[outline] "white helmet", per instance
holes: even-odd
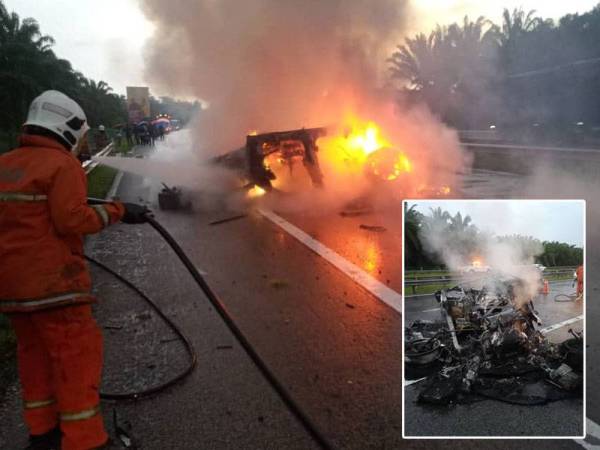
[[[105,131],[105,127],[104,125],[100,125],[98,128],[99,131]]]
[[[73,148],[77,146],[78,143],[89,129],[86,116],[81,107],[73,100],[61,92],[49,89],[33,100],[28,113],[27,120],[24,126],[32,125],[40,127],[50,131],[58,135]]]

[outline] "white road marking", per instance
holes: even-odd
[[[571,324],[579,321],[584,319],[584,315],[581,315],[558,323],[541,329],[540,332],[545,334],[551,332],[555,330]]]
[[[259,213],[283,229],[291,235],[334,266],[373,295],[400,313],[402,313],[402,296],[379,281],[323,244],[310,236],[278,215],[269,210],[259,209]]]
[[[110,189],[106,197],[107,200],[111,200],[115,197],[117,192],[124,173],[123,171],[119,171],[115,177],[112,184]]]
[[[423,297],[432,296],[435,294],[431,293],[429,294],[421,294],[409,295],[405,295],[405,299],[409,299]]]
[[[421,311],[421,313],[425,313],[437,311],[441,311],[440,310],[439,306],[438,308],[434,308]]]
[[[582,439],[575,440],[575,442],[584,448],[588,450],[595,450],[600,449],[600,425],[599,425],[590,419],[588,417],[586,420],[586,426],[587,430],[586,439],[580,440]],[[586,441],[590,437],[594,438],[598,443],[593,444]]]
[[[423,378],[412,380],[406,381],[405,379],[404,386],[406,387],[411,385],[414,384],[418,383],[427,379],[427,377],[423,377]]]
[[[402,296],[356,266],[326,246],[310,236],[278,215],[269,210],[258,209],[259,213],[283,229],[291,235],[330,263],[365,289],[398,312],[402,313]],[[600,426],[587,418],[587,435],[600,440]],[[545,328],[541,332],[546,333],[583,319],[582,315]],[[591,444],[583,440],[574,440],[587,450],[600,450],[600,445]],[[421,382],[428,377],[415,380],[405,381],[403,386],[407,386]],[[437,311],[437,308],[422,312]]]

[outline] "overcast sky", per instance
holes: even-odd
[[[91,78],[108,82],[119,93],[124,93],[126,85],[144,85],[143,68],[143,50],[146,39],[153,34],[153,25],[147,21],[137,5],[137,0],[3,0],[9,11],[15,11],[22,17],[33,17],[39,21],[43,32],[56,38],[55,52],[61,57],[70,60],[75,68]],[[557,18],[567,13],[584,12],[592,8],[599,0],[544,1],[540,0],[465,0],[461,1],[447,0],[413,0],[412,16],[408,21],[409,32],[428,31],[437,23],[446,24],[461,20],[466,13],[473,19],[481,15],[499,22],[503,6],[512,9],[521,5],[525,10],[536,9],[541,16]],[[298,0],[299,6],[303,0]]]
[[[418,211],[426,215],[432,214],[430,209],[440,207],[454,216],[458,211],[464,216],[469,214],[473,223],[481,230],[488,231],[496,235],[504,235],[519,234],[525,236],[531,236],[542,241],[558,241],[582,247],[583,241],[584,205],[583,201],[570,201],[558,200],[554,201],[530,200],[471,201],[455,200],[408,201],[409,206],[415,203]]]

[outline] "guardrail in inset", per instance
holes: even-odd
[[[437,284],[447,284],[468,281],[475,281],[482,278],[485,278],[486,274],[484,273],[477,273],[478,277],[468,279],[468,275],[477,275],[473,273],[474,274],[465,274],[461,276],[453,275],[442,276],[435,278],[410,278],[405,275],[404,286],[412,288],[412,294],[416,294],[416,287],[419,286]],[[567,274],[572,275],[575,268],[562,268],[558,269],[545,270],[543,273],[544,276]]]

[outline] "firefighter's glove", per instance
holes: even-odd
[[[122,203],[125,208],[125,212],[122,218],[122,222],[128,224],[139,224],[147,222],[147,215],[149,211],[145,206],[133,203]]]

